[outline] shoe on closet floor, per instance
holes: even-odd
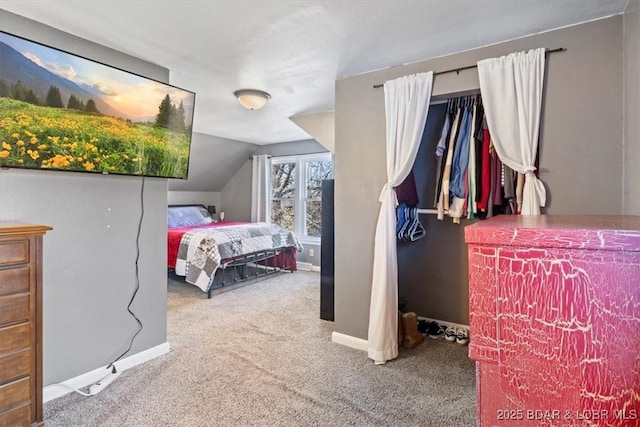
[[[430,328],[428,332],[428,336],[433,339],[439,339],[445,336],[445,331],[446,329],[444,325],[439,325],[438,323],[434,322],[432,323],[434,323]]]
[[[433,321],[428,321],[424,319],[418,319],[418,329],[421,333],[425,334],[429,332],[433,325],[437,325],[437,323]]]
[[[406,349],[411,349],[415,347],[424,340],[423,334],[418,331],[418,319],[416,313],[410,312],[402,314],[402,320],[404,333],[403,346]]]
[[[447,327],[444,333],[445,340],[452,343],[456,341],[457,335],[457,328],[453,326],[448,326],[450,327]]]
[[[469,341],[469,331],[465,328],[458,328],[456,338],[455,340],[457,345],[464,346],[468,345]]]

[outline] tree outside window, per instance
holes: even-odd
[[[289,163],[272,163],[271,186],[271,222],[281,225],[283,227],[295,232],[295,209],[296,187],[296,162]]]
[[[305,214],[305,235],[319,238],[321,235],[321,220],[322,216],[321,201],[321,193],[322,181],[331,178],[332,172],[332,164],[331,160],[310,160],[306,162],[306,183]]]
[[[307,155],[272,159],[271,176],[271,222],[276,223],[296,233],[299,237],[309,240],[319,240],[321,233],[321,220],[322,216],[321,203],[321,189],[322,181],[332,177],[332,161],[330,152],[321,154]]]

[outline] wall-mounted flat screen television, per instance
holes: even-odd
[[[187,179],[195,98],[195,93],[0,31],[0,167],[55,170],[125,175],[135,175]]]

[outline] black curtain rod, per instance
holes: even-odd
[[[302,156],[306,155],[323,154],[331,152],[327,150],[327,151],[318,152],[299,154],[285,154],[277,156],[272,155],[268,155],[268,158],[270,158],[277,157],[275,158],[282,157],[287,157]],[[253,160],[253,154],[249,159],[249,160]]]
[[[434,73],[434,76],[450,73],[455,72],[458,74],[462,71],[468,69],[477,68],[477,64],[473,65],[442,71]],[[555,49],[547,49],[544,54],[548,54],[567,50],[564,48],[559,48]],[[379,88],[384,86],[384,84],[377,84],[372,87],[376,88]]]
[[[256,154],[249,157],[250,162],[251,161],[252,161],[254,156],[258,156],[260,154]],[[267,155],[268,158],[274,157],[271,155]]]

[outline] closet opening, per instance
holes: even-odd
[[[421,143],[410,176],[396,189],[400,205],[397,211],[398,299],[400,312],[415,312],[422,321],[419,325],[425,328],[425,321],[434,321],[443,327],[468,328],[469,322],[468,250],[464,237],[465,226],[499,214],[514,213],[512,184],[515,185],[515,176],[509,170],[505,171],[496,154],[489,147],[483,119],[482,101],[479,90],[432,97]],[[449,167],[448,180],[443,176]],[[419,223],[410,224],[416,216]],[[448,191],[444,195],[442,189],[445,185]],[[447,156],[451,153],[448,166]]]

